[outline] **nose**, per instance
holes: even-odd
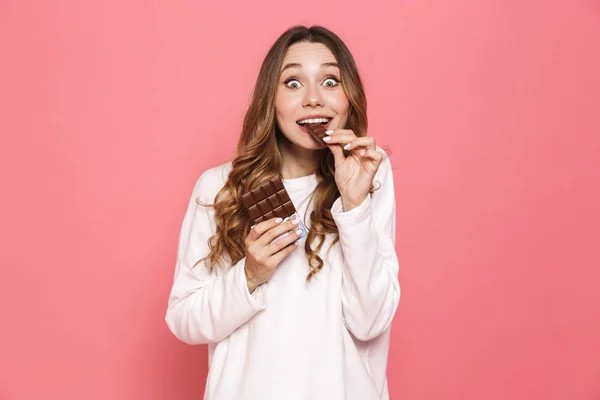
[[[318,87],[314,85],[309,85],[306,90],[303,101],[303,107],[315,107],[324,105],[323,97]]]

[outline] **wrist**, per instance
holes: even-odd
[[[362,200],[351,199],[343,195],[341,197],[342,205],[344,212],[348,212],[357,207],[366,199],[366,195]]]
[[[253,278],[251,274],[249,274],[248,269],[244,266],[244,271],[246,279],[248,289],[251,295],[254,291],[260,284],[257,280]]]

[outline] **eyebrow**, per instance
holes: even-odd
[[[285,65],[281,71],[282,72],[290,68],[301,68],[302,66],[301,64],[297,63],[289,63]],[[321,64],[321,67],[338,67],[338,66],[337,62],[329,62]]]

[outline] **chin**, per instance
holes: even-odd
[[[316,151],[322,149],[317,143],[308,143],[310,144],[302,143],[295,143],[295,146],[303,149]]]

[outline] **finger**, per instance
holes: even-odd
[[[335,132],[330,135],[324,136],[323,141],[327,144],[343,144],[348,143],[357,138],[355,134],[350,131],[351,132]]]
[[[277,253],[282,249],[286,247],[290,244],[296,242],[302,233],[302,229],[298,228],[290,232],[285,236],[276,240],[276,241],[270,243],[266,248],[266,254],[271,256]]]
[[[296,241],[289,244],[285,247],[276,253],[271,257],[271,260],[277,265],[278,265],[290,254],[298,248],[298,242]]]
[[[352,130],[348,129],[335,129],[326,131],[327,136],[323,138],[323,141],[328,144],[331,143],[347,143],[357,137]]]
[[[354,135],[356,138],[356,134],[350,129],[333,129],[335,130],[330,130],[326,131],[326,134],[332,136],[334,136],[343,134],[347,134]]]
[[[336,166],[343,164],[348,154],[347,154],[343,148],[344,145],[348,143],[356,137],[351,134],[341,134],[338,136],[328,136],[324,138],[324,142],[325,142],[332,153],[334,157],[334,161]],[[344,139],[344,135],[346,135]]]
[[[257,239],[257,242],[264,246],[269,245],[274,239],[283,234],[287,232],[295,229],[298,225],[297,220],[292,219],[280,224],[270,228],[269,230],[264,233],[261,237]]]
[[[334,157],[334,164],[336,167],[343,164],[345,160],[346,156],[343,149],[342,150],[342,146],[337,144],[332,144],[334,145],[328,145],[328,147],[332,153]]]
[[[378,166],[381,162],[383,160],[383,156],[380,152],[376,150],[366,149],[360,149],[359,151],[359,155],[361,159],[366,161],[368,160],[372,161]]]
[[[250,231],[247,237],[251,242],[257,241],[264,233],[276,226],[280,225],[284,219],[281,218],[271,218],[271,219],[261,222],[253,226]]]
[[[361,137],[353,140],[347,144],[343,147],[345,150],[352,151],[359,149],[366,150],[376,150],[375,141],[373,137]]]

